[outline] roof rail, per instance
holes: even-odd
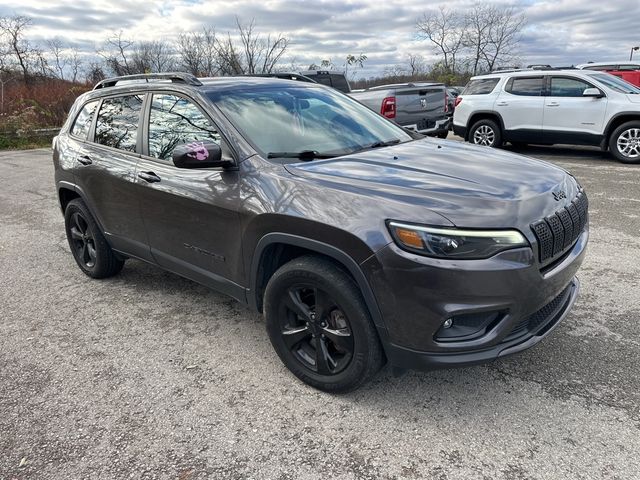
[[[121,76],[105,79],[99,82],[94,86],[93,90],[115,86],[118,82],[125,81],[145,80],[147,83],[151,80],[169,80],[173,83],[183,83],[194,86],[201,86],[202,82],[192,75],[187,73],[177,72],[168,72],[166,73],[161,73],[141,74]]]
[[[311,83],[317,83],[316,81],[306,76],[296,72],[278,72],[274,73],[250,74],[246,74],[242,76],[257,77],[266,77],[283,79],[288,80],[292,80]]]

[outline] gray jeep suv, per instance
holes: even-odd
[[[161,74],[107,79],[77,100],[52,148],[56,183],[71,251],[81,271],[96,279],[116,275],[129,257],[146,261],[220,291],[264,314],[271,343],[286,366],[299,378],[317,388],[337,392],[357,388],[388,362],[397,373],[407,368],[430,369],[489,361],[528,348],[542,339],[567,315],[578,295],[577,271],[584,257],[588,236],[587,196],[572,175],[552,165],[498,150],[427,138],[405,130],[336,90],[316,84],[269,78],[230,78],[200,79],[184,74]]]

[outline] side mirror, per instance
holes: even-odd
[[[589,97],[600,98],[604,97],[604,94],[597,88],[588,88],[583,91],[583,97]]]
[[[188,144],[179,145],[173,150],[172,159],[175,166],[181,168],[207,168],[228,166],[229,162],[226,160],[222,160],[222,151],[220,145],[212,142],[200,142],[196,141]]]

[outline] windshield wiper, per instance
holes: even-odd
[[[268,153],[267,158],[296,158],[305,161],[310,161],[316,159],[324,159],[333,158],[337,155],[322,154],[314,150],[305,150],[298,152],[272,152]]]
[[[388,146],[395,145],[401,142],[401,140],[399,139],[395,139],[384,142],[385,141],[378,141],[368,145],[360,147],[355,151],[363,151],[363,150],[379,148]]]

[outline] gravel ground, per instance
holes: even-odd
[[[425,479],[640,479],[640,304],[640,166],[624,166],[592,149],[528,148],[521,153],[547,159],[576,173],[590,196],[592,233],[588,256],[581,271],[582,293],[572,313],[545,341],[525,353],[484,366],[428,373],[409,373],[396,379],[386,369],[367,387],[342,397],[321,393],[302,384],[285,370],[270,346],[261,317],[232,300],[189,281],[137,261],[129,261],[119,277],[96,282],[81,274],[69,252],[55,194],[49,150],[0,153],[0,479],[160,478],[187,480],[199,478],[310,479]]]

